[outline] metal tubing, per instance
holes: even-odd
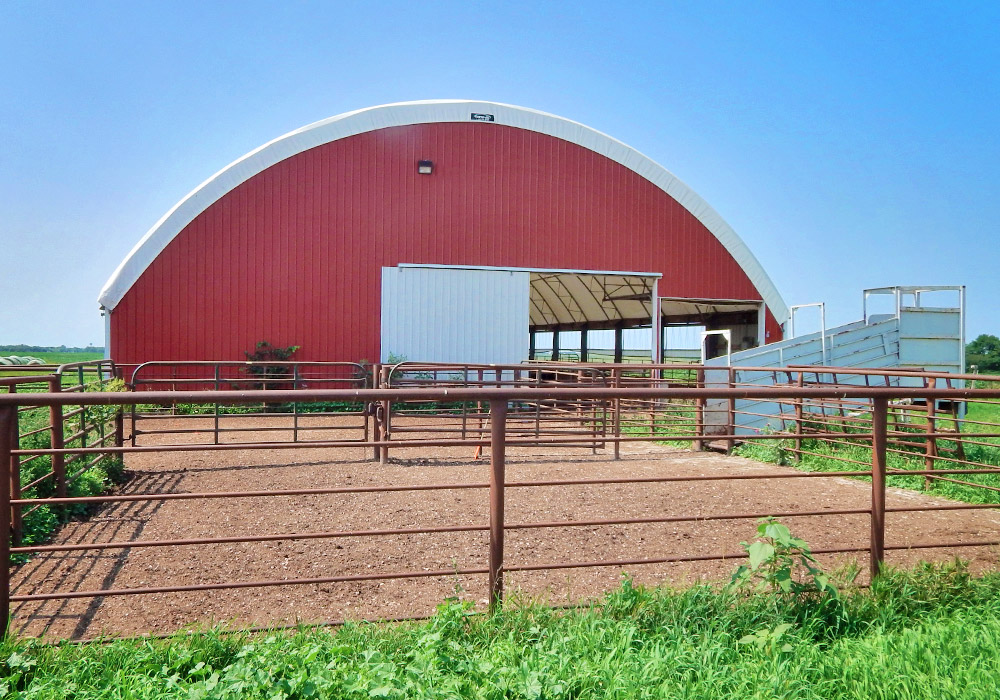
[[[926,440],[925,470],[934,470],[937,456],[938,454],[936,437],[931,436],[935,432],[936,420],[935,422],[936,400],[928,398],[926,405],[926,423],[928,436]],[[928,388],[935,388],[936,379],[931,377],[926,380]],[[926,489],[931,486],[931,476],[925,477],[924,488]]]
[[[194,585],[76,591],[61,593],[31,594],[10,596],[10,602],[18,602],[88,598],[110,596],[221,590],[292,585],[303,585],[380,580],[437,577],[453,577],[457,575],[475,575],[489,573],[484,567],[472,569],[454,569],[427,571],[410,571],[379,574],[346,575],[340,576],[290,579],[280,579],[230,582],[213,584],[198,584]]]
[[[623,387],[619,389],[598,386],[581,388],[543,385],[536,388],[531,387],[416,389],[388,388],[377,390],[311,389],[294,392],[289,390],[253,391],[204,391],[96,392],[72,395],[72,403],[76,405],[125,405],[153,403],[209,403],[216,400],[225,405],[268,401],[275,402],[364,401],[369,399],[395,402],[439,400],[453,402],[464,400],[481,401],[504,399],[511,401],[535,401],[541,399],[570,401],[579,400],[642,399],[690,399],[703,398],[784,401],[797,398],[814,399],[921,399],[930,398],[947,400],[1000,399],[1000,389],[962,389],[845,386],[824,388],[760,387],[709,388],[679,387],[654,388],[648,387]],[[0,405],[48,406],[70,402],[63,394],[33,393],[17,395],[0,394]]]
[[[735,397],[729,397],[727,405],[727,431],[730,435],[734,435],[736,426],[735,419]],[[732,367],[728,367],[728,386],[731,390],[735,385],[736,369]],[[726,438],[726,450],[727,454],[731,454],[735,446],[735,441],[732,437]]]
[[[53,449],[64,449],[63,406],[52,404],[50,408],[51,439],[50,444]],[[65,497],[67,493],[65,463],[65,456],[61,453],[54,453],[51,458],[52,469],[55,475],[56,485],[56,496]],[[59,377],[50,380],[50,392],[59,393],[61,389]]]
[[[6,480],[9,490],[6,500],[12,503],[14,499],[20,499],[21,494],[20,461],[20,456],[12,453],[11,447],[19,447],[19,422],[18,415],[15,408],[12,420],[7,428],[8,448],[0,459],[5,459],[9,472]],[[23,511],[21,505],[15,504],[10,507],[10,538],[13,544],[20,544],[23,528]],[[17,386],[11,385],[8,389],[9,394],[14,394]]]
[[[503,603],[503,582],[505,479],[505,434],[507,407],[506,400],[495,400],[490,401],[491,443],[490,507],[489,572],[489,603],[491,612],[495,612]]]
[[[621,437],[621,398],[613,398],[614,408],[614,437],[616,438],[613,444],[613,455],[615,461],[620,460],[620,440],[617,439]],[[612,372],[612,386],[619,389],[621,381],[621,369],[615,368]]]
[[[795,449],[796,461],[801,462],[801,458],[803,445],[803,418],[804,414],[803,405],[803,401],[801,398],[796,400],[795,405]],[[804,375],[799,372],[797,380],[798,387],[802,388],[804,384]]]
[[[873,400],[872,415],[872,460],[871,473],[872,479],[870,565],[870,575],[872,579],[878,576],[884,563],[886,472],[887,399],[877,397]]]
[[[292,533],[277,535],[236,536],[207,538],[190,538],[162,540],[116,541],[97,543],[54,545],[39,545],[11,548],[11,553],[27,553],[58,552],[172,546],[197,546],[201,545],[363,537],[450,533],[488,531],[490,525],[465,525],[421,528],[404,528],[373,530]],[[756,519],[767,517],[785,518],[800,517],[820,517],[838,515],[867,515],[870,511],[866,509],[855,509],[790,512],[763,512],[722,514],[702,516],[675,516],[628,518],[614,518],[574,521],[559,521],[504,524],[504,530],[519,530],[553,528],[592,527],[614,525],[656,524],[729,520]],[[904,509],[889,509],[895,511],[921,511],[921,507]]]
[[[251,448],[272,450],[332,447],[374,447],[382,443],[353,439],[349,440],[311,440],[298,443],[253,441],[216,445],[209,443],[190,443],[169,445],[126,447],[63,448],[59,451],[52,449],[13,450],[14,454],[21,455],[70,454],[75,455],[207,451],[230,451]],[[516,438],[507,440],[507,444],[513,446],[577,446],[589,449],[593,444],[582,440],[590,435],[588,431],[547,432],[538,438]],[[392,441],[395,447],[417,447],[484,446],[489,444],[488,439],[417,439]],[[637,435],[635,436],[603,437],[599,440],[613,442],[686,441],[691,439],[689,435]],[[718,434],[716,439],[771,440],[785,436],[778,433],[743,435]],[[828,439],[842,437],[842,433],[809,433],[811,437]],[[917,438],[928,437],[923,433],[902,433],[888,432],[889,437],[905,436]],[[860,440],[870,439],[870,433],[858,433],[850,437]],[[973,472],[951,472],[956,473],[988,473],[990,469],[980,469]],[[949,462],[971,464],[977,463],[948,458]],[[951,439],[951,434],[939,432],[936,437]],[[579,437],[545,437],[551,435],[574,435]],[[522,430],[509,432],[524,435],[529,431]],[[906,471],[913,475],[924,474],[920,471]],[[901,454],[912,454],[897,450],[889,450]],[[843,459],[830,454],[829,459]],[[949,470],[936,470],[941,473],[949,473]],[[802,454],[817,454],[804,450]],[[844,441],[840,444],[856,444]]]
[[[5,637],[8,630],[10,617],[10,535],[11,497],[10,484],[12,459],[18,459],[11,455],[13,431],[17,430],[17,415],[15,406],[0,406],[0,508],[2,512],[0,516],[0,570],[0,630],[0,638]]]
[[[18,504],[104,503],[117,502],[226,498],[245,498],[275,496],[321,495],[407,491],[481,489],[489,488],[490,483],[446,483],[442,484],[368,487],[342,487],[264,491],[158,493],[59,498],[21,499]],[[861,471],[811,472],[782,471],[757,474],[730,474],[714,476],[674,476],[627,478],[546,480],[507,482],[504,488],[575,486],[619,484],[645,484],[678,482],[829,478],[851,476],[870,476],[870,470]],[[892,475],[918,475],[922,472],[892,472]]]
[[[704,443],[703,439],[704,433],[704,425],[705,399],[701,397],[695,399],[695,421],[696,439],[692,440],[692,450],[698,452],[704,450]],[[703,367],[697,370],[696,379],[696,388],[703,389],[705,385],[705,372]]]

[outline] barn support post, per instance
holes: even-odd
[[[651,359],[654,364],[662,363],[662,324],[661,303],[658,291],[658,279],[653,278],[650,303],[651,307],[651,330],[652,336]],[[661,376],[658,371],[657,376]]]
[[[8,630],[10,617],[10,560],[11,510],[10,506],[11,496],[11,461],[18,458],[11,454],[14,444],[11,438],[17,427],[17,405],[0,406],[0,472],[0,508],[4,509],[0,522],[0,584],[0,637],[6,636]]]
[[[621,326],[619,326],[614,329],[614,364],[621,364],[623,359],[623,330]]]
[[[559,361],[560,357],[560,333],[558,329],[553,329],[552,334],[552,339],[551,362]]]
[[[585,328],[580,330],[580,340],[581,344],[580,359],[580,363],[587,363],[589,360],[588,335],[588,330]]]
[[[887,423],[888,403],[886,398],[874,398],[872,406],[872,458],[871,531],[870,554],[870,572],[872,580],[879,575],[884,562],[885,515]]]
[[[502,604],[503,598],[504,515],[505,495],[505,435],[507,408],[507,399],[490,399],[491,437],[490,508],[489,571],[489,604],[491,613],[497,611]]]
[[[52,405],[50,408],[51,444],[52,449],[65,449],[64,440],[63,409],[62,405]],[[61,453],[51,454],[51,464],[56,487],[56,497],[63,498],[67,497],[67,486],[65,464],[65,455]],[[61,378],[57,376],[49,379],[49,392],[58,394],[61,390]]]
[[[529,330],[529,339],[528,360],[535,360],[536,350],[536,331],[532,329],[533,330]]]
[[[696,439],[692,441],[691,449],[694,451],[702,451],[704,446],[702,438],[704,436],[705,404],[705,399],[700,396],[695,400],[695,431]],[[705,372],[703,368],[698,368],[696,375],[696,386],[700,389],[704,388],[705,382]]]
[[[926,398],[926,424],[928,435],[926,443],[925,470],[930,471],[934,470],[936,466],[937,450],[937,442],[934,436],[936,425],[936,410],[935,399],[931,398]],[[932,377],[927,378],[927,388],[933,390],[937,381]],[[932,479],[930,475],[925,475],[924,489],[931,487]]]

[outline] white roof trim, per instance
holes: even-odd
[[[261,146],[219,171],[196,188],[165,214],[139,241],[109,278],[97,299],[104,308],[113,309],[145,270],[176,235],[206,208],[245,181],[281,161],[314,147],[362,133],[389,127],[442,122],[470,122],[472,113],[493,114],[495,124],[510,126],[548,135],[573,143],[600,154],[632,170],[664,191],[695,216],[717,238],[743,269],[779,323],[788,319],[788,309],[769,277],[743,241],[712,207],[674,175],[647,157],[616,139],[576,122],[531,109],[498,103],[463,100],[431,100],[384,105],[341,114],[300,128]]]

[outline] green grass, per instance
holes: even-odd
[[[443,605],[433,620],[418,624],[350,624],[342,628],[251,634],[194,633],[166,639],[51,646],[12,638],[0,644],[0,692],[11,698],[320,698],[733,698],[746,699],[995,698],[1000,677],[1000,577],[971,578],[959,567],[924,567],[911,572],[888,572],[867,591],[852,591],[835,600],[777,598],[768,594],[745,596],[700,586],[684,590],[648,590],[626,583],[593,607],[564,612],[534,605],[516,605],[493,617],[472,616],[456,601]],[[782,644],[768,647],[740,642],[745,636],[763,632],[779,636]]]
[[[797,463],[791,448],[795,446],[792,439],[759,440],[747,441],[735,449],[734,454],[763,462],[793,466],[808,471],[861,471],[869,469],[872,457],[870,446],[843,444],[852,437],[848,433],[836,442],[808,438],[803,441],[803,454]],[[1000,503],[1000,492],[991,489],[1000,489],[1000,474],[970,474],[944,475],[949,478],[993,488],[987,488],[932,479],[928,488],[923,476],[889,476],[886,481],[888,486],[924,491],[944,498],[975,504]],[[990,425],[962,424],[962,432],[965,437],[985,444],[965,444],[965,460],[986,468],[1000,467],[1000,438],[975,438],[976,433],[1000,432],[1000,404],[988,403],[969,403],[967,420],[980,421]],[[887,455],[887,467],[891,470],[922,470],[926,469],[924,448],[922,443],[907,447],[890,443]],[[938,445],[939,456],[935,461],[936,469],[953,469],[976,468],[971,465],[959,463],[947,458],[955,455],[955,442],[939,438]],[[913,423],[914,432],[926,431],[926,425],[922,419]],[[950,420],[940,420],[937,428],[953,428]]]
[[[99,352],[0,352],[2,356],[12,355],[36,357],[43,360],[49,364],[65,364],[98,360],[104,359],[104,354]]]

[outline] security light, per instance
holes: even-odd
[[[418,174],[431,174],[433,169],[433,162],[429,160],[419,160],[418,163]]]

